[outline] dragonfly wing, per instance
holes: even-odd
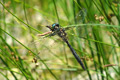
[[[42,36],[38,37],[38,36],[34,39],[37,39],[33,42],[29,43],[29,45],[28,45],[31,50],[37,54],[39,55],[35,56],[37,57],[38,56],[42,57],[40,58],[47,61],[51,61],[52,64],[52,60],[55,59],[57,59],[53,62],[57,61],[58,58],[58,61],[62,59],[59,58],[61,57],[59,56],[64,57],[64,55],[61,56],[60,52],[61,54],[61,50],[62,52],[64,50],[63,46],[63,42],[64,43],[62,39],[57,36],[49,37],[51,36],[47,37],[48,35],[44,36]],[[49,35],[51,35],[50,33]],[[37,53],[41,53],[39,54]]]
[[[80,10],[77,14],[75,18],[76,23],[79,23],[84,21],[87,15],[87,10],[84,8]]]
[[[77,24],[79,23],[79,24],[83,22],[84,22],[85,19],[87,15],[87,11],[84,7],[84,9],[82,9],[76,14],[75,21],[75,25],[73,26],[72,24],[71,28],[69,25],[69,27],[65,27],[65,31],[66,30],[72,29],[78,26]]]
[[[65,31],[75,28],[77,26],[71,26],[73,27],[68,27],[64,28],[65,30]]]

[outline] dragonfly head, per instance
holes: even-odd
[[[47,27],[51,30],[54,31],[59,28],[59,24],[58,23],[54,23],[54,24],[51,25],[53,26],[45,26]]]

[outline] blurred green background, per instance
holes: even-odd
[[[0,65],[1,63],[0,70],[0,80],[39,80],[120,80],[120,30],[120,0],[0,0]],[[54,24],[52,23],[59,23],[61,27],[70,29],[66,31],[68,40],[79,56],[84,64],[87,70],[83,70],[72,54],[68,47],[58,36],[46,37],[37,35],[50,31],[46,26]]]

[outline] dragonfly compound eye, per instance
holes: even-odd
[[[52,28],[55,28],[55,26],[59,27],[59,24],[58,23],[54,23],[53,25],[52,23]]]
[[[52,28],[53,28],[57,25],[55,24],[56,23],[52,24]]]

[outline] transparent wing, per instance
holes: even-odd
[[[30,49],[38,54],[36,57],[38,56],[42,58],[40,59],[43,59],[46,63],[51,64],[53,64],[53,61],[56,65],[57,64],[59,63],[57,62],[61,62],[59,64],[64,64],[67,62],[65,62],[64,47],[62,46],[66,46],[64,42],[63,43],[62,39],[57,36],[47,37],[42,36],[38,36],[35,41],[32,42],[28,45]]]
[[[84,22],[85,19],[87,15],[87,10],[84,8],[80,10],[77,14],[75,18],[75,19],[77,23]]]
[[[85,21],[85,19],[87,15],[87,10],[84,8],[80,10],[76,15],[75,20],[75,24],[73,25],[69,25],[66,27],[65,28],[66,31],[69,32],[69,30],[73,31],[73,34],[75,37],[77,33],[77,37],[82,38],[86,38],[87,34],[88,36],[90,32],[89,33],[89,29],[87,33],[86,28],[86,26],[80,26],[81,23],[82,25]],[[72,34],[71,32],[68,34]]]
[[[87,10],[85,9],[81,9],[76,15],[75,20],[75,24],[73,25],[76,25],[84,22],[87,15]],[[73,27],[69,26],[64,28],[66,29],[64,30],[67,30],[75,28],[77,26],[71,26]]]

